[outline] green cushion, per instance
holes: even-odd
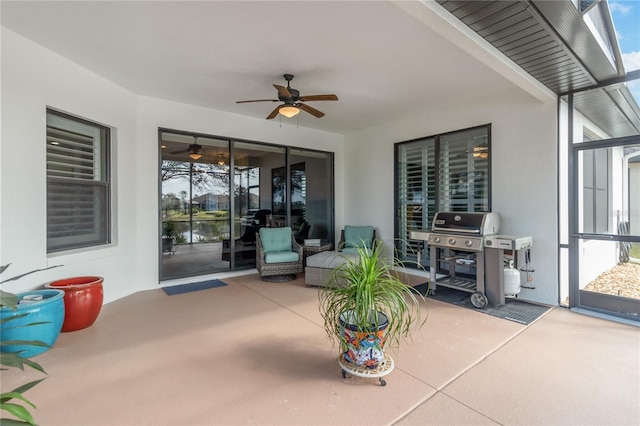
[[[299,260],[299,256],[297,252],[287,251],[283,251],[281,252],[273,252],[265,253],[265,263],[270,264],[275,263],[296,262]]]
[[[344,233],[345,245],[346,248],[361,247],[364,241],[364,246],[371,249],[372,243],[374,230],[372,226],[352,226],[346,225],[344,229]]]
[[[274,228],[265,228],[267,227],[259,229],[260,238],[264,252],[266,253],[271,252],[292,252],[292,244],[291,240],[292,236],[292,232],[290,227]]]

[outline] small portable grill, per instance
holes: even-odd
[[[472,293],[470,301],[477,308],[485,308],[489,302],[485,294],[485,275],[484,242],[485,237],[499,233],[500,219],[499,213],[487,212],[482,213],[474,212],[437,212],[433,220],[431,230],[417,231],[411,231],[410,238],[425,241],[430,249],[430,292],[435,293],[438,285],[465,291]],[[449,273],[438,278],[436,272],[439,270]]]

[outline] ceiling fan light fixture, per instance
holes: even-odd
[[[288,118],[291,118],[300,113],[300,109],[294,106],[284,106],[280,108],[278,112],[282,115]]]
[[[203,155],[198,152],[193,152],[189,154],[189,157],[194,160],[197,160],[201,158],[202,156]]]

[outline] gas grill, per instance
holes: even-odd
[[[472,293],[471,302],[476,308],[485,308],[489,301],[485,295],[485,275],[484,242],[486,236],[498,234],[500,225],[500,217],[498,213],[488,212],[483,213],[473,212],[437,212],[433,220],[431,230],[411,231],[410,238],[425,241],[429,247],[430,277],[430,292],[435,293],[438,286],[448,287]]]

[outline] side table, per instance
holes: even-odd
[[[306,258],[311,255],[322,252],[326,251],[330,251],[334,248],[332,243],[326,243],[328,244],[323,244],[319,246],[311,246],[303,245],[303,266],[306,266]]]

